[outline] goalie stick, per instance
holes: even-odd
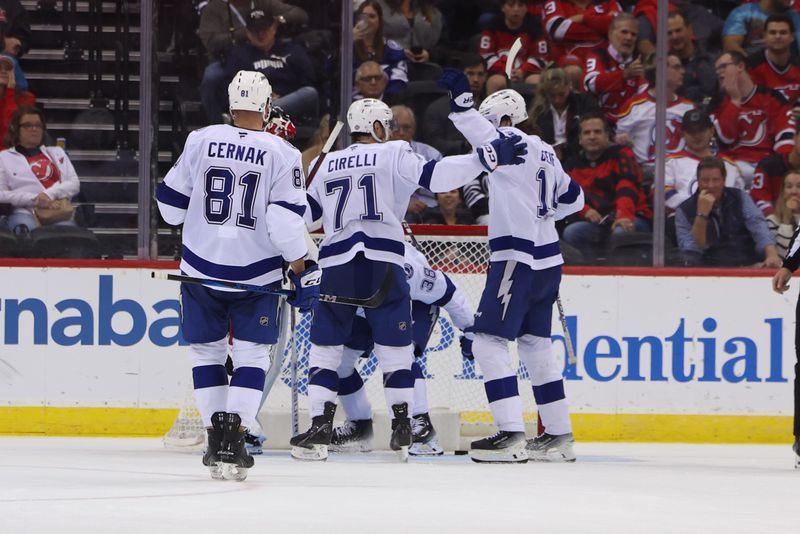
[[[287,297],[293,296],[294,292],[289,290],[229,281],[170,274],[152,270],[150,277],[154,278],[203,285],[220,287],[271,294]],[[326,302],[368,308],[376,308],[382,303],[391,288],[393,281],[392,271],[387,267],[386,274],[381,286],[370,296],[366,298],[358,298],[327,294],[320,294],[320,300]]]
[[[318,157],[306,180],[306,187],[308,187],[318,171],[323,161],[331,149],[339,134],[343,126],[342,121],[337,121],[332,129],[328,138],[323,146],[321,154]]]

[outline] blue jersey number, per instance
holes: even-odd
[[[334,231],[340,231],[343,227],[343,215],[349,199],[352,188],[351,176],[347,176],[330,180],[325,183],[325,191],[326,195],[337,194],[334,216]],[[360,220],[382,220],[383,214],[377,210],[377,201],[374,174],[364,174],[357,181],[358,188],[362,190],[364,210],[360,216]]]
[[[554,182],[552,189],[552,199],[548,198],[550,190],[547,183],[547,175],[544,168],[540,168],[536,175],[536,179],[539,185],[539,191],[540,203],[537,214],[539,218],[545,218],[550,213],[556,209],[558,203],[557,200],[557,182]],[[552,206],[548,205],[552,202]]]
[[[232,207],[233,190],[235,181],[235,175],[230,169],[222,167],[210,167],[205,174],[205,198],[204,205],[205,217],[208,223],[220,225],[228,221],[231,215]],[[253,215],[257,188],[261,173],[250,171],[239,178],[238,182],[244,189],[242,200],[241,210],[237,216],[236,225],[254,230],[257,220]]]

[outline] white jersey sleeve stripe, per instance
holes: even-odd
[[[310,222],[314,222],[319,220],[323,215],[323,210],[317,200],[310,195],[307,194],[307,200],[310,210]]]
[[[162,182],[157,188],[156,197],[162,216],[167,223],[173,225],[180,224],[184,222],[189,204],[190,197],[178,192]]]
[[[302,218],[306,210],[306,206],[297,205],[282,201],[277,201],[270,204],[274,205],[279,206],[291,212],[296,214]]]
[[[246,281],[258,278],[276,271],[280,272],[283,265],[283,260],[281,256],[276,256],[263,259],[248,265],[240,266],[224,265],[211,262],[204,259],[192,252],[189,248],[184,245],[182,249],[182,260],[199,272],[204,274],[209,277],[217,279],[235,281]]]

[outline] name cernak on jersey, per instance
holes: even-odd
[[[329,173],[349,168],[368,167],[373,167],[377,165],[377,156],[376,152],[371,154],[363,154],[353,155],[345,157],[335,158],[329,161],[328,170]]]
[[[242,161],[259,165],[265,165],[264,160],[267,151],[248,146],[238,145],[233,143],[217,142],[210,142],[208,146],[208,157],[215,158],[233,159],[238,161]]]

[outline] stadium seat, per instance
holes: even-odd
[[[631,233],[612,234],[609,241],[609,259],[608,263],[611,265],[634,266],[652,266],[652,253],[653,241],[651,233],[643,232],[629,232]]]
[[[17,255],[19,250],[18,241],[14,233],[6,229],[0,229],[0,257],[13,257]]]
[[[409,81],[436,81],[442,76],[442,69],[438,64],[429,62],[425,63],[417,63],[409,61],[407,62],[408,76]]]
[[[95,259],[100,259],[100,247],[96,236],[89,230],[77,226],[55,225],[35,229],[30,234],[30,257],[42,258]]]

